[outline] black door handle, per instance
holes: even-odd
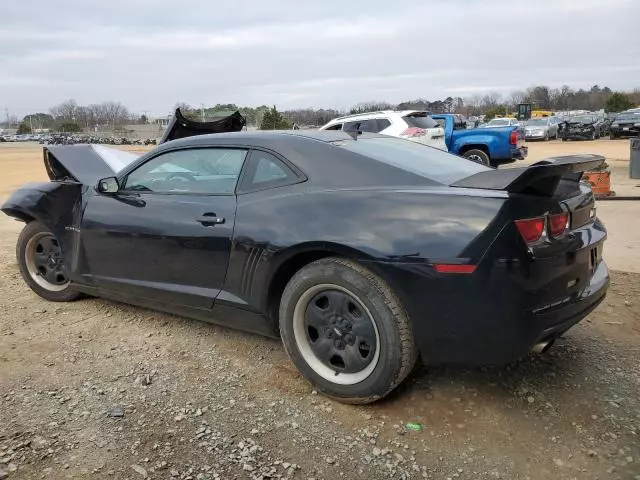
[[[196,221],[207,227],[223,224],[225,223],[225,217],[218,217],[215,213],[211,212],[207,212],[202,215],[199,219],[196,219]]]

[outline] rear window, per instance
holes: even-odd
[[[416,127],[426,129],[431,128],[435,128],[439,127],[438,123],[425,112],[416,112],[403,117],[404,121],[411,127]]]
[[[373,138],[360,137],[355,141],[344,141],[334,142],[334,144],[353,152],[387,164],[442,184],[448,185],[456,181],[482,171],[490,170],[490,168],[471,161],[431,147],[407,140],[390,137],[377,137]]]

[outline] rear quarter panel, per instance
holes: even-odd
[[[458,153],[469,145],[484,145],[488,148],[491,159],[498,159],[511,158],[511,153],[510,134],[514,127],[507,127],[503,128],[480,129],[464,130],[457,130],[452,132],[451,153]]]
[[[239,196],[235,232],[225,290],[242,303],[262,311],[266,305],[269,284],[277,269],[292,256],[305,251],[327,251],[363,261],[421,263],[425,264],[437,260],[463,258],[477,259],[481,257],[496,233],[487,227],[495,220],[505,199],[448,194],[449,189],[444,189],[447,193],[407,191],[348,191],[251,194]]]

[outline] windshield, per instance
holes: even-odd
[[[530,126],[546,126],[548,122],[546,119],[531,119],[526,122],[525,125]]]
[[[620,114],[616,116],[614,121],[633,121],[640,122],[640,113],[627,113],[625,114]]]
[[[487,125],[494,126],[509,126],[510,124],[510,120],[508,119],[493,119],[487,123]]]
[[[354,152],[442,184],[448,185],[456,181],[482,171],[491,170],[488,167],[428,146],[407,140],[390,137],[383,137],[367,138],[359,137],[357,141],[340,141],[333,144]]]
[[[578,116],[572,117],[568,120],[569,122],[582,123],[593,123],[596,119],[592,116],[584,115],[582,116]]]
[[[411,127],[416,127],[426,129],[431,128],[435,128],[439,127],[438,123],[425,112],[417,112],[410,114],[403,117],[404,121]]]

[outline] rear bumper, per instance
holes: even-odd
[[[526,140],[535,140],[544,139],[546,134],[544,132],[542,133],[526,133],[525,136]]]
[[[557,338],[592,312],[605,297],[609,284],[609,272],[605,261],[600,261],[586,285],[570,296],[554,305],[535,309],[523,307],[523,289],[509,271],[509,266],[501,271],[499,266],[490,277],[475,277],[476,275],[451,275],[436,279],[432,273],[430,278],[416,266],[397,266],[385,266],[387,277],[405,304],[413,326],[415,340],[424,361],[429,364],[491,365],[507,363],[526,356],[538,342]]]
[[[606,296],[610,280],[608,268],[605,262],[601,261],[591,277],[589,285],[582,291],[575,302],[565,306],[546,312],[531,314],[531,321],[535,322],[542,329],[534,339],[533,343],[556,338],[561,335],[584,318],[596,308]]]
[[[514,148],[512,149],[511,156],[512,159],[520,160],[524,160],[527,157],[528,153],[528,147],[524,146],[519,146],[521,147]]]

